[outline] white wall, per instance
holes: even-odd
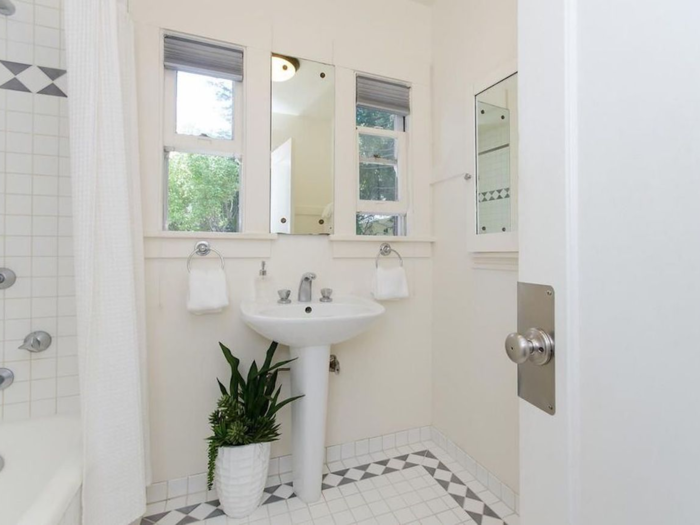
[[[254,357],[260,359],[268,344],[241,323],[237,309],[264,258],[279,286],[296,290],[302,272],[316,271],[315,290],[327,285],[338,292],[369,296],[371,276],[380,240],[362,242],[313,237],[270,238],[269,231],[269,164],[270,154],[269,55],[271,51],[332,64],[336,67],[336,112],[335,157],[336,233],[354,234],[355,183],[354,69],[413,83],[411,151],[412,233],[423,236],[421,242],[392,240],[405,258],[413,296],[409,300],[388,305],[387,312],[371,333],[333,349],[342,362],[342,374],[331,377],[327,441],[330,445],[431,424],[431,247],[424,237],[431,232],[429,183],[431,162],[430,139],[430,8],[404,0],[370,1],[243,1],[207,0],[194,5],[183,0],[133,0],[130,7],[136,23],[142,172],[146,241],[151,420],[154,482],[202,472],[206,469],[205,440],[208,433],[207,417],[217,398],[216,377],[226,377],[228,372],[216,344],[220,340],[229,344],[247,366]],[[195,317],[185,311],[186,258],[199,236],[161,233],[162,140],[160,31],[161,27],[246,45],[246,133],[244,234],[234,239],[225,235],[210,235],[214,247],[225,253],[232,300],[231,308],[222,315]],[[273,456],[289,453],[289,411],[282,414],[283,440],[273,448]],[[390,17],[397,22],[385,24]]]
[[[436,0],[433,11],[433,47],[434,63],[433,96],[434,170],[433,201],[436,241],[434,250],[433,407],[433,424],[511,488],[518,492],[518,405],[516,393],[516,367],[507,359],[503,350],[503,338],[516,328],[516,302],[517,260],[512,257],[473,258],[466,232],[474,228],[474,179],[468,183],[458,174],[474,173],[474,89],[486,79],[499,80],[497,71],[502,70],[504,77],[517,57],[516,1],[462,0]]]
[[[699,46],[695,21],[700,20],[700,5],[681,0],[666,2],[616,3],[588,0],[576,3],[577,45],[577,129],[578,239],[579,293],[580,449],[580,509],[577,523],[633,523],[642,525],[698,522],[697,514],[688,502],[697,500],[697,475],[700,464],[700,427],[698,415],[700,355],[694,342],[700,315],[700,248],[700,217],[697,199],[700,194],[700,126],[700,106],[697,102],[700,91]]]
[[[53,82],[37,66],[65,69],[60,2],[33,3],[18,1],[16,13],[11,18],[0,16],[0,59],[31,66],[16,76],[28,91],[0,89],[0,265],[16,271],[17,281],[13,287],[0,292],[0,337],[4,348],[0,355],[0,366],[10,368],[15,374],[15,384],[0,394],[0,419],[9,420],[79,411],[78,380],[73,272],[70,174],[68,165],[67,98],[38,93]],[[45,330],[53,336],[53,345],[46,351],[35,355],[18,348],[25,336],[35,330]],[[0,86],[14,77],[4,65],[0,65]],[[62,75],[55,83],[66,92],[66,75]]]

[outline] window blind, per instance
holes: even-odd
[[[237,81],[243,81],[243,51],[237,48],[195,40],[173,35],[166,35],[164,39],[164,64],[166,68],[210,75]]]
[[[367,108],[383,110],[404,116],[410,115],[410,87],[404,84],[386,81],[368,77],[361,76],[357,76],[356,102],[359,105]]]

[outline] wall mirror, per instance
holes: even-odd
[[[295,234],[333,234],[333,189],[335,94],[334,67],[325,64],[273,54],[271,75],[272,81],[271,98],[272,117],[271,130],[271,184],[270,221],[272,233]]]
[[[476,122],[476,234],[480,235],[510,232],[517,230],[518,114],[517,109],[517,74],[513,74],[505,79],[477,94],[475,102]]]

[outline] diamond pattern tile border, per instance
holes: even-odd
[[[323,479],[322,489],[327,490],[403,470],[414,468],[423,468],[470,517],[478,525],[506,525],[504,521],[470,488],[428,450],[421,451],[359,466],[336,471],[325,475]],[[171,511],[144,517],[140,525],[183,525],[200,522],[224,514],[217,499],[206,503],[187,506]],[[262,505],[291,499],[296,497],[290,482],[265,488],[265,493]]]
[[[510,198],[510,188],[509,187],[496,190],[478,193],[478,198],[479,202],[485,202]]]
[[[65,80],[66,70],[20,63],[4,60],[0,60],[0,89],[47,95],[61,97],[67,97],[65,90]]]

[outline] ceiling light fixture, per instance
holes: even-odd
[[[296,73],[300,67],[299,60],[292,57],[288,57],[280,55],[273,54],[271,64],[271,78],[273,82],[283,82],[292,78]]]

